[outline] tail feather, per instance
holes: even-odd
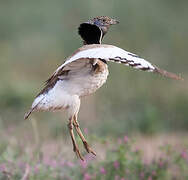
[[[33,112],[34,108],[31,108],[24,116],[24,120],[28,119],[28,118],[32,112]]]
[[[32,104],[32,106],[30,110],[24,115],[24,119],[26,120],[30,115],[32,112],[37,110],[39,104],[45,97],[42,95],[38,95],[40,96],[37,96]]]
[[[165,70],[159,68],[155,66],[154,72],[158,73],[166,77],[177,80],[185,80],[179,75],[177,75],[174,73],[169,72]]]

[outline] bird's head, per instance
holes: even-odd
[[[113,19],[107,16],[100,16],[93,18],[88,21],[81,24],[80,25],[78,29],[78,32],[80,36],[81,36],[84,41],[85,44],[101,44],[102,39],[107,32],[110,26],[118,23],[120,22],[115,19]]]
[[[99,16],[97,17],[96,17],[92,19],[87,22],[88,24],[95,25],[102,30],[102,31],[104,35],[106,34],[108,30],[111,25],[114,25],[119,23],[120,22],[115,19],[113,19],[107,16]]]

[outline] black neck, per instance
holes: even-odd
[[[78,32],[81,37],[84,41],[84,44],[101,44],[101,43],[103,36],[102,31],[98,26],[86,23],[82,23],[82,25],[81,23],[78,29]]]

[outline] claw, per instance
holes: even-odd
[[[80,130],[79,123],[77,121],[77,117],[75,114],[73,124],[75,128],[77,133],[81,139],[83,143],[84,147],[88,153],[91,153],[96,156],[96,153],[91,149],[84,136],[82,133],[81,128]]]
[[[90,148],[89,144],[85,141],[83,141],[84,146],[87,152],[90,153],[91,153],[96,156],[96,153]]]
[[[78,147],[74,147],[73,151],[75,152],[76,156],[82,160],[83,162],[84,160],[84,159],[79,150]]]

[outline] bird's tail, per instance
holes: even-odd
[[[31,108],[26,114],[25,112],[24,119],[24,120],[28,119],[28,118],[33,111],[35,109]]]
[[[31,108],[30,109],[24,116],[25,121],[27,118],[28,120],[28,118],[32,112],[38,110],[38,106],[44,98],[44,96],[42,95],[38,95],[40,96],[37,96],[32,104]]]
[[[177,75],[174,73],[169,72],[165,70],[159,68],[155,66],[154,72],[158,73],[166,77],[177,80],[185,80],[179,75]]]

